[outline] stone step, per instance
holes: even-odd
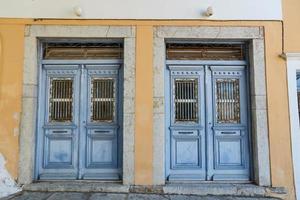
[[[87,181],[50,181],[45,182],[39,182],[23,186],[23,191],[40,192],[75,192],[88,193],[92,192],[111,193],[129,193],[165,195],[175,195],[179,194],[183,195],[212,196],[221,196],[261,198],[270,198],[285,199],[286,196],[286,192],[284,188],[268,187],[263,187],[252,184],[211,183],[180,184],[168,184],[161,186],[134,186],[124,185],[120,183],[110,183]]]
[[[28,192],[26,191],[19,194],[9,197],[1,199],[4,200],[256,200],[278,200],[277,198],[273,198],[247,197],[242,197],[234,196],[236,197],[228,196],[215,196],[207,195],[209,196],[186,195],[176,195],[154,194],[148,194],[126,193],[108,193],[78,192]]]

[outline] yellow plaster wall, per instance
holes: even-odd
[[[13,177],[17,178],[18,161],[19,153],[19,145],[18,141],[19,135],[19,129],[21,106],[22,83],[23,55],[23,47],[24,25],[0,25],[0,153],[3,155],[7,162],[6,167]]]
[[[287,187],[289,191],[288,199],[295,199],[295,195],[293,177],[293,173],[291,149],[291,145],[289,123],[288,97],[287,86],[287,73],[285,64],[285,60],[278,56],[282,53],[282,41],[278,40],[282,37],[282,26],[278,23],[271,23],[265,26],[265,39],[266,61],[267,92],[268,119],[269,123],[269,133],[271,165],[272,186],[283,186]]]
[[[135,132],[135,184],[140,185],[152,185],[152,154],[153,150],[152,145],[152,135],[153,113],[153,104],[152,69],[152,49],[153,35],[152,26],[138,26],[136,29],[136,97],[136,113],[135,117],[136,123]]]
[[[153,103],[152,96],[153,35],[152,28],[159,25],[188,26],[263,26],[265,29],[265,36],[267,84],[267,101],[269,122],[268,120],[269,132],[272,185],[288,187],[289,193],[289,200],[294,200],[294,192],[290,140],[288,110],[286,74],[285,61],[278,57],[282,52],[282,22],[278,21],[200,21],[194,20],[188,21],[184,20],[172,21],[134,20],[42,20],[20,19],[0,19],[0,32],[2,36],[5,32],[4,43],[6,44],[2,50],[5,64],[1,65],[0,78],[1,98],[4,90],[14,97],[12,98],[6,98],[4,102],[6,104],[1,103],[0,122],[1,139],[0,150],[9,160],[8,165],[9,171],[16,176],[18,145],[17,137],[8,137],[13,138],[9,142],[2,136],[13,135],[13,128],[17,126],[18,121],[11,117],[3,117],[2,110],[5,110],[6,116],[10,116],[17,111],[20,111],[23,50],[23,24],[87,25],[133,25],[137,27],[136,31],[137,35],[136,48],[136,107],[135,162],[135,184],[148,185],[152,183],[153,168],[152,163],[153,148],[152,145],[152,116],[153,112],[152,107]],[[12,70],[11,63],[15,63]],[[293,42],[288,41],[291,47]],[[11,75],[11,71],[16,72]],[[7,141],[2,142],[2,138]]]
[[[287,52],[293,52],[299,53],[300,51],[300,1],[298,0],[282,0],[283,4],[283,14],[284,22],[283,20],[284,28],[284,51]]]

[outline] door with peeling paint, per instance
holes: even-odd
[[[166,80],[165,84],[166,92],[166,180],[168,181],[249,181],[251,176],[250,171],[249,103],[247,96],[248,95],[247,74],[247,64],[245,60],[236,60],[232,61],[228,60],[205,60],[201,59],[185,60],[177,60],[185,47],[180,46],[180,51],[172,49],[168,55],[174,59],[167,60]],[[193,46],[193,55],[184,55],[193,58],[197,56],[197,47]],[[226,47],[221,50],[226,53]],[[200,50],[204,51],[200,45]],[[219,50],[214,50],[213,54]]]
[[[93,60],[87,59],[59,59],[55,56],[59,51],[55,48],[51,54],[55,58],[41,60],[41,67],[39,91],[39,102],[36,157],[36,170],[35,175],[36,179],[46,180],[53,179],[89,179],[112,180],[119,180],[121,177],[122,160],[121,156],[122,142],[122,129],[120,125],[122,122],[122,106],[121,99],[122,83],[121,85],[122,64],[121,60],[115,59],[97,59]],[[70,50],[67,48],[66,58]],[[90,52],[85,52],[83,56]]]

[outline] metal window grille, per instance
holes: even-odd
[[[175,122],[196,122],[198,119],[198,110],[197,112],[198,104],[198,84],[197,79],[175,79],[174,82],[174,92],[175,114]]]
[[[73,80],[70,78],[52,78],[50,81],[50,105],[49,114],[50,122],[65,122],[72,121],[73,105]]]
[[[223,79],[216,79],[216,91],[216,105],[217,111],[216,113],[217,123],[240,123],[240,98],[239,83],[239,79],[236,79],[227,78]]]
[[[92,111],[91,112],[91,120],[94,121],[107,122],[111,122],[114,120],[115,106],[115,83],[114,79],[108,78],[95,78],[92,80],[92,84],[91,107]]]
[[[121,43],[45,43],[44,45],[43,54],[43,58],[46,59],[121,59],[123,56],[123,44]]]
[[[199,43],[168,43],[167,46],[166,51],[166,55],[168,60],[244,60],[245,58],[245,50],[244,52],[245,45],[241,44],[219,44]]]

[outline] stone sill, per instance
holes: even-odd
[[[50,192],[92,192],[115,193],[140,193],[163,194],[184,194],[204,196],[212,195],[213,196],[226,196],[247,197],[251,197],[264,198],[262,197],[272,198],[285,199],[287,194],[285,188],[279,187],[264,187],[251,184],[225,183],[186,183],[182,184],[176,183],[171,183],[161,186],[135,186],[123,185],[122,183],[110,182],[84,181],[42,181],[22,186],[23,190],[27,191]]]

